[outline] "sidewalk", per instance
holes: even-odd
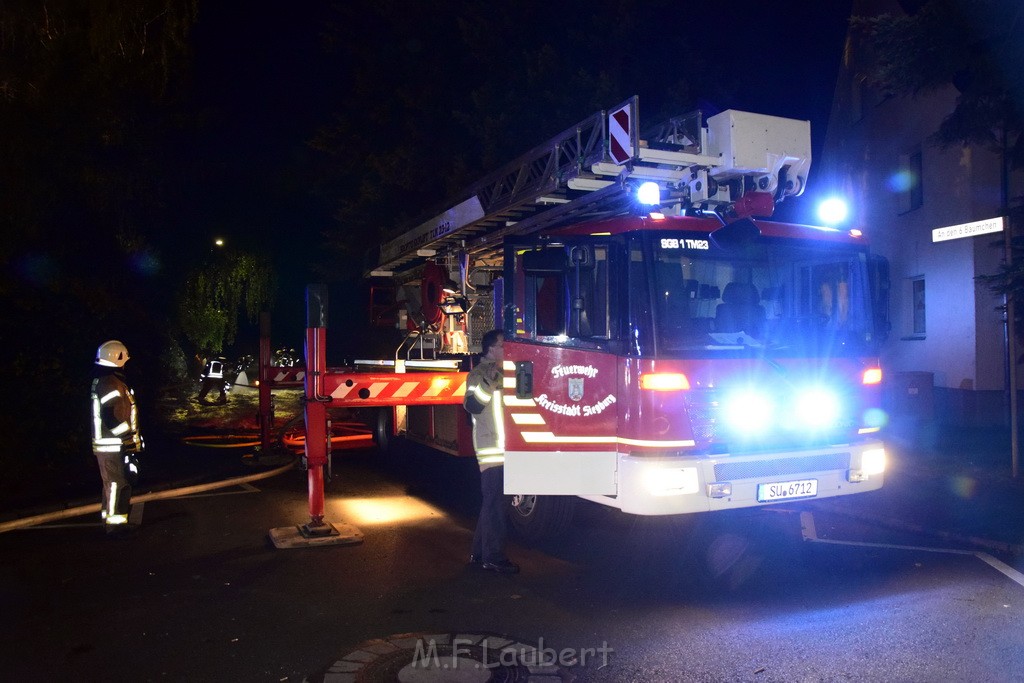
[[[898,530],[926,534],[947,542],[1012,556],[1024,555],[1024,463],[1020,463],[1022,477],[1011,479],[1011,450],[1007,428],[944,428],[936,424],[909,421],[891,426],[883,437],[886,443],[889,463],[884,488],[864,495],[825,500],[815,504],[860,519]]]

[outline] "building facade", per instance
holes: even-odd
[[[891,281],[890,312],[891,332],[882,352],[883,367],[887,370],[893,412],[974,424],[1006,423],[1007,352],[1002,299],[976,280],[977,276],[997,273],[1006,253],[1001,232],[933,242],[934,229],[998,217],[1004,212],[1000,155],[979,146],[941,148],[928,140],[955,106],[958,91],[951,85],[939,91],[913,96],[892,96],[867,86],[864,76],[864,50],[852,31],[847,37],[821,163],[813,183],[819,191],[825,186],[847,197],[852,208],[851,226],[863,230],[875,249],[889,260]],[[852,14],[862,16],[903,12],[899,3],[891,0],[854,0]],[[1019,196],[1022,188],[1020,173],[1010,177],[1009,198]]]

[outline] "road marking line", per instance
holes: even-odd
[[[1018,584],[1024,587],[1024,574],[1004,563],[996,558],[985,553],[980,552],[974,554],[980,559]]]
[[[995,569],[1020,586],[1024,587],[1024,574],[1011,567],[988,553],[977,551],[919,546],[825,539],[819,538],[817,535],[812,512],[804,511],[800,515],[802,535],[805,541],[847,546],[883,548],[971,556],[975,557]]]
[[[805,541],[816,541],[817,537],[816,530],[812,513],[805,511],[800,512],[801,533]]]

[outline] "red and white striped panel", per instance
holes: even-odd
[[[459,372],[443,373],[390,373],[386,374],[368,373],[327,373],[324,378],[324,393],[332,397],[334,404],[360,406],[433,405],[456,405],[462,403],[465,392],[467,373]]]
[[[270,367],[270,380],[275,384],[294,383],[301,384],[304,380],[306,372],[304,368],[296,368]]]

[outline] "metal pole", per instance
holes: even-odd
[[[1015,299],[1013,291],[1008,288],[1006,297],[1008,382],[1011,438],[1011,476],[1016,479],[1019,474],[1019,427],[1017,384],[1017,352],[1015,322]],[[1001,212],[1004,222],[1003,228],[1006,264],[1008,270],[1013,267],[1012,237],[1012,223],[1008,214],[1009,190],[1009,170],[1008,137],[1006,126],[1004,125],[1001,138],[1002,147],[1001,164]]]
[[[1019,474],[1019,426],[1017,380],[1017,346],[1015,336],[1015,305],[1013,293],[1009,292],[1005,296],[1006,322],[1006,351],[1009,417],[1010,427],[1011,469],[1011,476],[1016,479]],[[1009,268],[1012,262],[1010,225],[1008,221],[1004,226],[1004,244],[1006,252],[1006,263]]]
[[[323,376],[326,371],[326,288],[321,285],[310,285],[307,289],[307,329],[305,349],[306,366],[305,385],[305,448],[308,473],[308,494],[310,522],[303,530],[307,535],[318,535],[332,532],[333,528],[324,523],[324,482],[323,469],[327,461],[326,444],[326,407],[323,395]]]
[[[271,320],[269,312],[261,312],[259,320],[260,329],[259,350],[258,390],[259,394],[259,415],[261,446],[263,454],[267,454],[271,446],[271,432],[272,428],[270,372],[271,352],[270,348]]]
[[[327,331],[323,326],[317,307],[322,300],[311,285],[306,291],[307,316],[306,341],[305,419],[306,425],[306,467],[309,473],[309,527],[324,527],[324,466],[327,462],[327,409],[323,400],[324,373],[327,369]]]

